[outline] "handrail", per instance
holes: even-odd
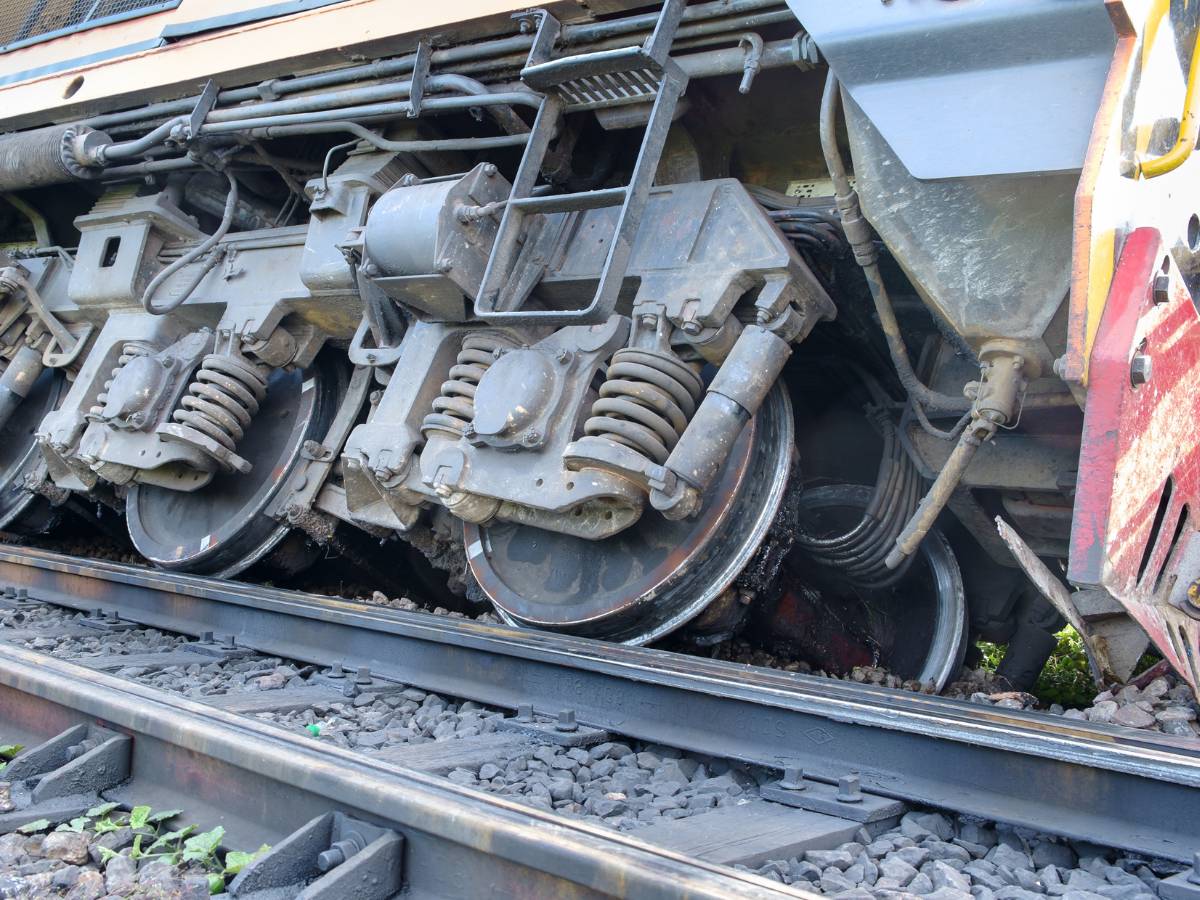
[[[1178,135],[1174,144],[1168,152],[1160,156],[1138,160],[1136,172],[1138,177],[1149,179],[1175,170],[1190,157],[1200,137],[1200,29],[1198,29],[1190,63],[1183,110],[1181,114]]]

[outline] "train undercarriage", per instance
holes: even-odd
[[[740,633],[789,648],[825,669],[874,664],[939,687],[955,676],[975,638],[1008,643],[1002,672],[1017,688],[1031,685],[1065,620],[1084,633],[1100,680],[1126,678],[1151,642],[1195,688],[1200,678],[1200,542],[1195,541],[1197,305],[1200,223],[1182,198],[1199,162],[1153,172],[1184,130],[1196,11],[1164,12],[1155,45],[1120,3],[1019,2],[1005,26],[1031,35],[1045,73],[1002,42],[977,60],[970,49],[993,21],[971,3],[869,8],[864,19],[815,0],[670,1],[647,8],[569,4],[499,13],[443,32],[395,23],[387,46],[319,54],[297,69],[264,62],[207,79],[87,95],[90,75],[54,72],[55,104],[12,109],[0,126],[0,357],[0,530],[43,535],[69,518],[124,531],[136,552],[157,567],[212,576],[291,576],[332,553],[409,580],[441,603],[494,611],[506,623],[634,643],[713,644]],[[339,27],[369,13],[336,3],[253,26],[286,43],[290,28]],[[1132,48],[1155,60],[1167,124],[1134,138],[1150,75]],[[253,27],[237,19],[150,52],[168,54]],[[947,51],[945,72],[921,61],[932,41]],[[951,103],[970,82],[972,110]]]

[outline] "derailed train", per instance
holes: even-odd
[[[1017,686],[1031,683],[1065,618],[1085,633],[1099,676],[1125,677],[1151,640],[1193,688],[1200,682],[1200,538],[1197,534],[1200,224],[1195,203],[1200,94],[1197,9],[1135,0],[702,0],[559,2],[528,10],[506,0],[460,0],[427,8],[378,0],[323,0],[293,4],[43,0],[0,4],[0,215],[5,241],[0,269],[0,529],[28,536],[51,529],[70,511],[103,524],[122,514],[135,551],[162,568],[227,577],[252,569],[287,574],[327,552],[370,560],[435,594],[491,603],[506,622],[624,641],[712,643],[744,630],[833,667],[877,663],[939,685],[956,671],[973,636],[1008,642],[1004,671]]]

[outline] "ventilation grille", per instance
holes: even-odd
[[[0,50],[53,35],[81,30],[118,18],[125,18],[144,14],[175,5],[158,0],[0,0]]]

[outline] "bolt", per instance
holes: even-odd
[[[519,704],[516,716],[516,720],[522,722],[532,722],[534,718],[533,708],[532,704]]]
[[[485,176],[490,178],[493,177],[498,173],[498,169],[496,165],[491,163],[488,163],[484,165],[482,172]]]
[[[376,363],[377,358],[376,354],[372,353],[366,353],[366,359],[367,363],[373,365]]]
[[[303,449],[305,453],[315,458],[321,458],[324,453],[324,448],[317,440],[306,440],[303,445]]]
[[[527,446],[535,446],[541,439],[540,433],[534,429],[528,429],[522,436],[522,443]]]
[[[16,596],[16,592],[14,587],[10,586],[5,586],[3,589],[3,596],[6,598],[12,598]]]
[[[804,782],[804,778],[802,769],[798,767],[785,767],[783,778],[779,782],[779,786],[785,790],[794,791],[804,790],[806,786]]]
[[[18,601],[29,600],[28,589],[24,588],[17,588],[15,596]]]
[[[175,364],[175,358],[168,356],[166,357],[162,357],[160,361],[163,368],[168,370],[172,368]]]
[[[199,642],[203,644],[210,644],[214,643],[214,631],[202,631]]]
[[[1194,884],[1200,884],[1200,851],[1195,851],[1193,857],[1192,871],[1188,877],[1188,881]]]
[[[394,473],[390,468],[381,466],[373,470],[373,474],[376,479],[381,482],[388,480]]]
[[[1170,298],[1170,275],[1163,273],[1156,275],[1153,281],[1152,292],[1152,299],[1155,304],[1163,304],[1169,302]]]
[[[1130,371],[1130,380],[1132,385],[1136,387],[1148,383],[1152,376],[1152,359],[1148,354],[1142,353],[1137,353],[1132,359]]]
[[[222,639],[221,646],[224,649],[230,649],[228,650],[236,649],[236,640],[234,634],[228,634]]]
[[[102,608],[97,607],[89,613],[89,618],[99,620],[104,617],[104,612]]]
[[[355,684],[360,685],[370,685],[372,682],[372,678],[369,667],[365,666],[357,667],[355,679]]]
[[[321,872],[327,872],[345,862],[346,858],[342,850],[337,847],[333,847],[320,853],[317,858],[317,866]]]
[[[105,618],[106,622],[114,624],[119,622],[120,620],[119,614],[114,610],[110,610],[106,612]]]
[[[555,359],[561,364],[565,364],[569,363],[572,357],[571,353],[567,350],[561,348],[555,352]]]
[[[1190,583],[1186,594],[1188,601],[1193,607],[1200,608],[1200,578]]]
[[[641,324],[646,327],[655,327],[657,323],[657,316],[650,314],[643,314],[640,318]]]
[[[559,712],[558,716],[558,720],[555,726],[555,730],[561,732],[575,732],[578,728],[575,711],[572,709],[564,709]]]
[[[340,679],[346,677],[342,662],[334,662],[327,677],[335,679]]]
[[[848,775],[840,778],[838,786],[837,801],[843,803],[859,803],[864,799],[860,787],[860,781],[858,775]]]
[[[772,317],[770,311],[763,309],[759,309],[756,313],[756,323],[761,326],[768,324],[771,320]]]
[[[681,323],[681,328],[685,334],[691,335],[693,336],[699,334],[702,329],[700,324],[693,320],[688,320]]]

